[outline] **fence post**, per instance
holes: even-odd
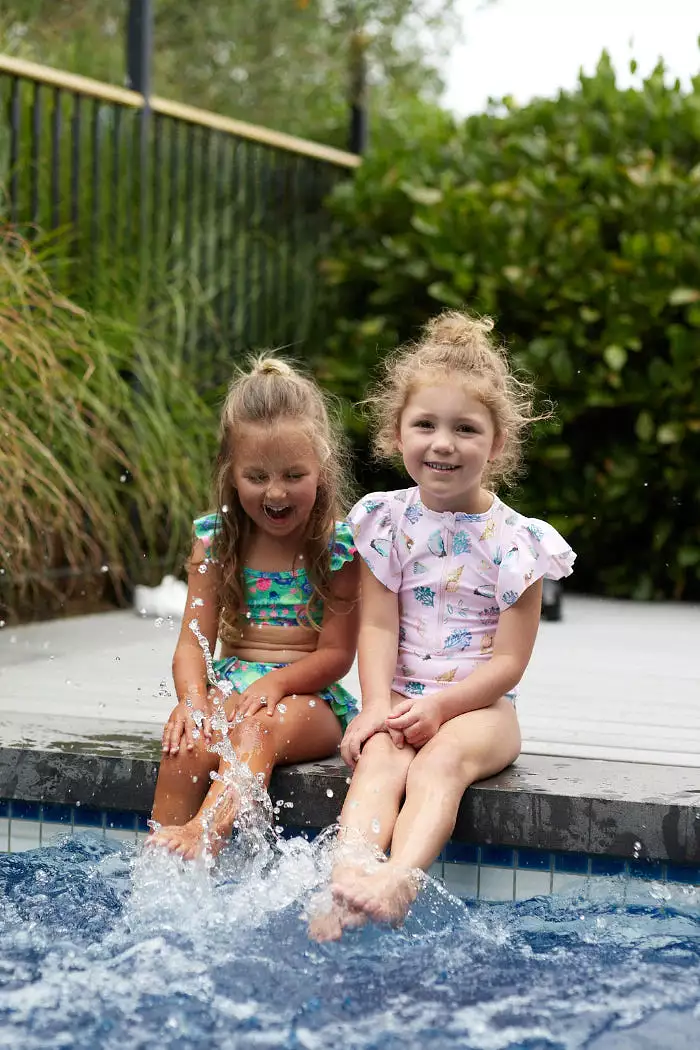
[[[368,134],[367,99],[367,65],[366,60],[367,36],[361,27],[355,27],[352,31],[350,37],[350,54],[349,58],[350,86],[350,114],[349,151],[358,154],[363,154],[367,148]]]
[[[143,95],[147,105],[151,90],[151,75],[153,32],[153,9],[152,0],[129,0],[126,40],[127,86]]]

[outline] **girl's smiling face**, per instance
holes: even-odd
[[[316,501],[320,470],[317,453],[310,438],[302,425],[294,419],[284,419],[272,426],[265,424],[247,424],[236,437],[232,474],[242,508],[258,529],[276,537],[289,536],[305,529]]]
[[[437,380],[418,387],[409,397],[402,412],[397,443],[407,471],[419,487],[422,501],[431,510],[473,513],[482,513],[490,507],[491,497],[482,487],[482,477],[486,464],[497,456],[503,447],[505,436],[496,433],[494,421],[488,408],[456,376],[451,383],[447,377],[441,382]]]

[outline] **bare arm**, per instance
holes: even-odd
[[[358,650],[359,674],[362,694],[363,710],[368,710],[378,707],[390,708],[391,686],[396,669],[399,631],[398,597],[375,577],[363,560],[361,564],[361,611]]]
[[[213,657],[217,638],[219,614],[217,594],[218,566],[208,559],[202,542],[198,539],[194,544],[188,567],[188,594],[180,632],[172,664],[173,676],[179,706],[172,713],[163,735],[163,751],[177,752],[183,732],[189,749],[193,747],[192,728],[186,701],[191,701],[193,708],[208,711],[211,706],[208,697],[209,684],[204,653],[193,628],[205,638],[210,652]],[[208,721],[205,725],[205,736],[211,735]],[[205,566],[205,572],[199,572],[201,566]]]
[[[362,696],[362,712],[349,724],[341,745],[341,754],[347,765],[353,769],[359,759],[363,743],[377,732],[388,731],[396,747],[403,747],[403,733],[388,727],[387,720],[391,707],[391,686],[397,662],[399,627],[398,597],[375,577],[363,561],[361,567],[361,606],[358,650],[360,679]]]

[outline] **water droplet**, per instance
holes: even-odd
[[[284,807],[290,809],[294,807],[294,803],[291,801],[287,801],[285,802],[284,803]]]
[[[278,703],[277,708],[281,715],[285,714],[287,709],[286,705],[282,703]]]
[[[351,783],[351,778],[347,776],[345,781],[347,785],[350,785]]]
[[[106,573],[110,570],[109,569],[108,565],[104,564],[101,567],[101,571],[102,573]]]
[[[201,563],[198,568],[198,572],[201,574],[205,574],[207,571],[207,567],[205,563]]]
[[[102,710],[106,708],[106,704],[103,702],[102,702],[98,704],[98,709],[100,709]]]
[[[66,685],[71,685],[72,683],[70,679],[66,679],[65,682]]]
[[[120,656],[115,656],[115,662],[120,662],[121,658]]]
[[[251,613],[249,609],[246,613],[246,619],[251,619]]]
[[[0,621],[0,628],[2,628],[5,626],[6,622],[7,621],[1,620]]]
[[[371,829],[374,834],[379,834],[381,829],[380,821],[375,817],[371,823]]]
[[[331,798],[334,797],[334,793],[332,789],[328,788],[326,792],[327,797]]]
[[[145,618],[147,614],[147,610],[145,608],[141,608],[139,611],[140,616]]]
[[[192,782],[196,784],[197,783],[199,778],[197,775],[193,775],[192,778]]]
[[[125,483],[127,480],[127,474],[123,474],[121,475],[120,476],[120,481],[121,483]]]
[[[229,508],[227,504],[223,504],[221,508],[223,514],[224,512],[224,514],[228,513]]]
[[[312,708],[316,706],[316,700],[312,699],[310,700],[309,701],[309,707],[313,707]]]
[[[194,598],[191,603],[191,608],[193,608],[200,607],[204,605],[204,600],[200,598]]]
[[[81,802],[80,801],[76,801],[75,804],[76,807],[80,807],[81,806]]]
[[[154,626],[157,627],[161,627],[164,621],[163,617],[157,617],[154,622]]]

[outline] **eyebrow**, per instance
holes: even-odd
[[[450,422],[456,422],[460,424],[467,423],[474,425],[479,424],[481,422],[478,417],[466,416],[460,416]],[[416,418],[422,418],[433,419],[437,418],[437,414],[429,411],[424,411],[414,408],[413,413]]]

